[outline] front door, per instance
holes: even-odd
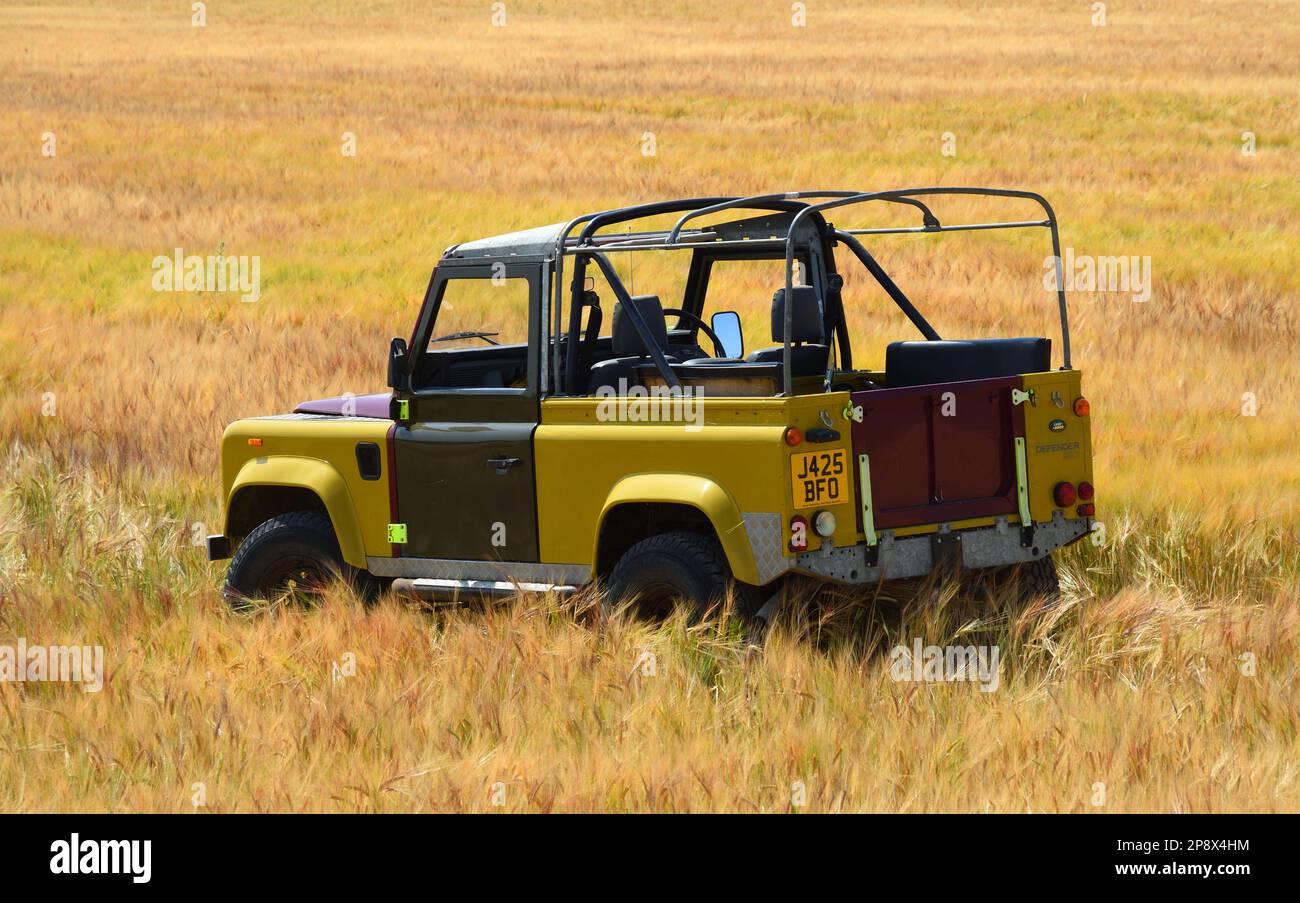
[[[407,525],[407,543],[399,548],[402,557],[537,562],[538,552],[532,436],[538,422],[538,335],[541,286],[540,266],[527,264],[443,264],[436,271],[414,343],[408,419],[396,427],[394,442],[398,521]]]

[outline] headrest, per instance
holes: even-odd
[[[791,341],[795,343],[807,343],[822,344],[824,340],[822,314],[815,288],[811,286],[794,286],[792,297],[792,322]],[[781,288],[774,294],[771,310],[771,336],[773,341],[783,343],[785,338],[784,317],[785,288]]]
[[[612,350],[617,356],[648,355],[649,352],[636,329],[631,318],[626,315],[623,302],[619,302],[614,309],[612,328]],[[651,334],[661,351],[667,348],[667,332],[665,316],[659,297],[655,295],[634,296],[630,299],[648,325]]]

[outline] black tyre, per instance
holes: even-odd
[[[230,564],[224,589],[226,600],[237,610],[248,610],[251,600],[269,600],[285,597],[308,601],[318,598],[327,583],[341,578],[361,588],[365,574],[343,562],[339,546],[328,516],[319,512],[299,511],[273,517],[256,527],[240,544]]]
[[[734,581],[722,550],[714,538],[687,532],[674,532],[654,536],[636,543],[617,562],[606,583],[605,599],[607,605],[615,606],[631,601],[638,616],[654,619],[667,618],[677,604],[686,605],[695,621],[720,611],[728,589],[732,589],[735,613],[747,619],[757,609],[760,595],[758,588]]]

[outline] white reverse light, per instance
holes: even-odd
[[[822,537],[829,537],[836,531],[836,519],[833,513],[829,511],[822,511],[817,514],[814,519],[814,528],[816,533]]]

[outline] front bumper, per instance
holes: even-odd
[[[1066,519],[1058,512],[1053,520],[1026,528],[1001,520],[994,526],[953,531],[941,529],[935,533],[896,538],[891,531],[882,531],[877,546],[869,546],[864,543],[843,547],[824,545],[819,549],[797,555],[793,571],[841,583],[856,584],[928,575],[939,567],[958,567],[971,570],[1012,565],[1040,559],[1088,534],[1091,528],[1090,519]]]

